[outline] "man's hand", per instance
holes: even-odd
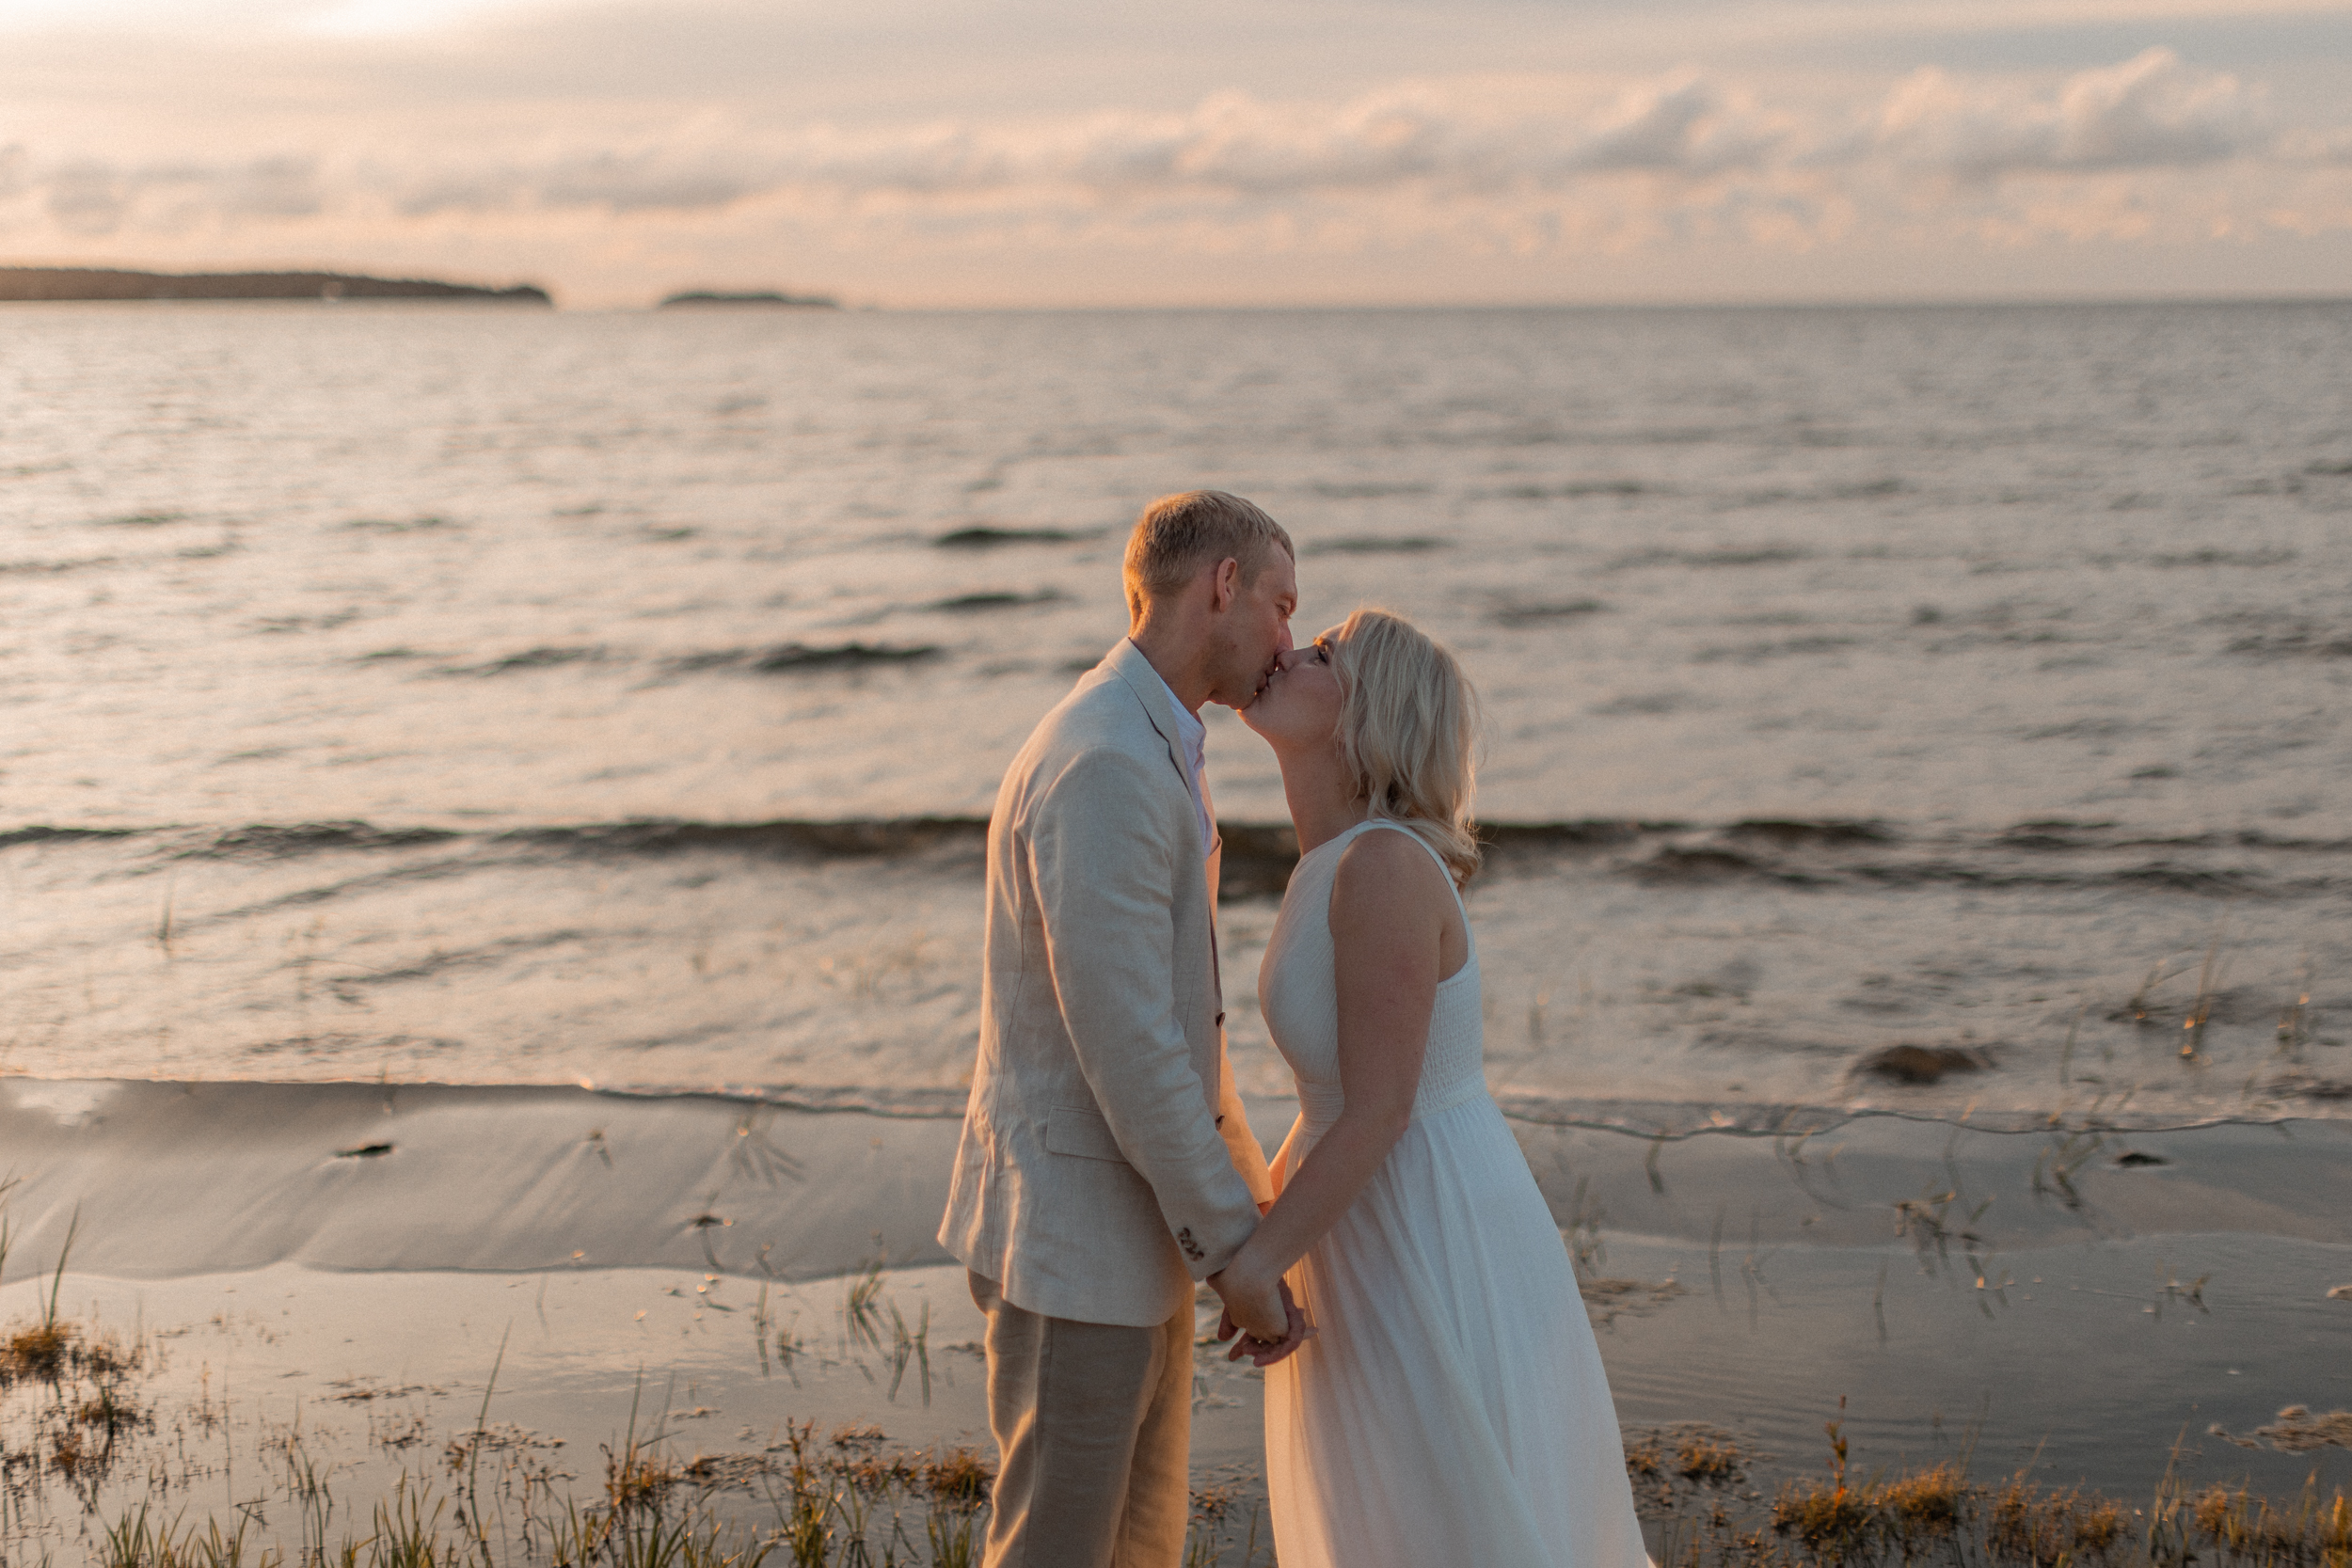
[[[1286,1282],[1277,1279],[1270,1290],[1246,1278],[1232,1278],[1230,1269],[1207,1279],[1226,1304],[1215,1338],[1219,1342],[1239,1335],[1228,1355],[1230,1361],[1248,1355],[1255,1367],[1265,1368],[1287,1357],[1318,1333],[1295,1302]]]

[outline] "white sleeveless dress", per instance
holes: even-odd
[[[1475,936],[1463,968],[1438,985],[1412,1123],[1350,1210],[1286,1276],[1321,1334],[1266,1373],[1265,1444],[1274,1533],[1280,1568],[1648,1568],[1603,1367],[1561,1235],[1485,1082]],[[1339,861],[1359,834],[1398,825],[1370,820],[1314,848],[1295,870],[1260,973],[1260,1001],[1273,1038],[1296,1076],[1301,1111],[1274,1174],[1282,1184],[1342,1110],[1330,895]]]

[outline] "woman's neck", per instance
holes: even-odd
[[[1335,741],[1327,745],[1278,752],[1286,800],[1295,829],[1302,856],[1366,819],[1366,803],[1354,796]]]

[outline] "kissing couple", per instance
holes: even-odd
[[[1265,1466],[1281,1568],[1647,1568],[1606,1380],[1564,1241],[1485,1082],[1476,942],[1459,895],[1481,854],[1469,822],[1477,703],[1454,656],[1398,616],[1365,609],[1298,648],[1288,627],[1299,595],[1293,541],[1258,505],[1220,491],[1193,491],[1152,501],[1133,530],[1122,562],[1132,629],[1039,724],[1006,773],[990,820],[979,1049],[940,1242],[965,1265],[985,1328],[990,1421],[1001,1458],[984,1558],[987,1568],[1176,1568],[1184,1547],[1197,1281],[1223,1300],[1218,1338],[1265,1370]],[[1205,778],[1201,705],[1232,707],[1277,755],[1300,851],[1257,979],[1263,1017],[1296,1081],[1300,1115],[1271,1165],[1248,1126],[1227,1057],[1215,918],[1221,850]]]

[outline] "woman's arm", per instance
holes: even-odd
[[[1339,1065],[1345,1107],[1284,1186],[1273,1209],[1235,1256],[1225,1274],[1237,1290],[1269,1289],[1352,1205],[1409,1124],[1426,1045],[1446,932],[1454,906],[1445,876],[1424,847],[1385,829],[1363,834],[1348,847],[1336,872],[1329,911],[1338,1001]]]

